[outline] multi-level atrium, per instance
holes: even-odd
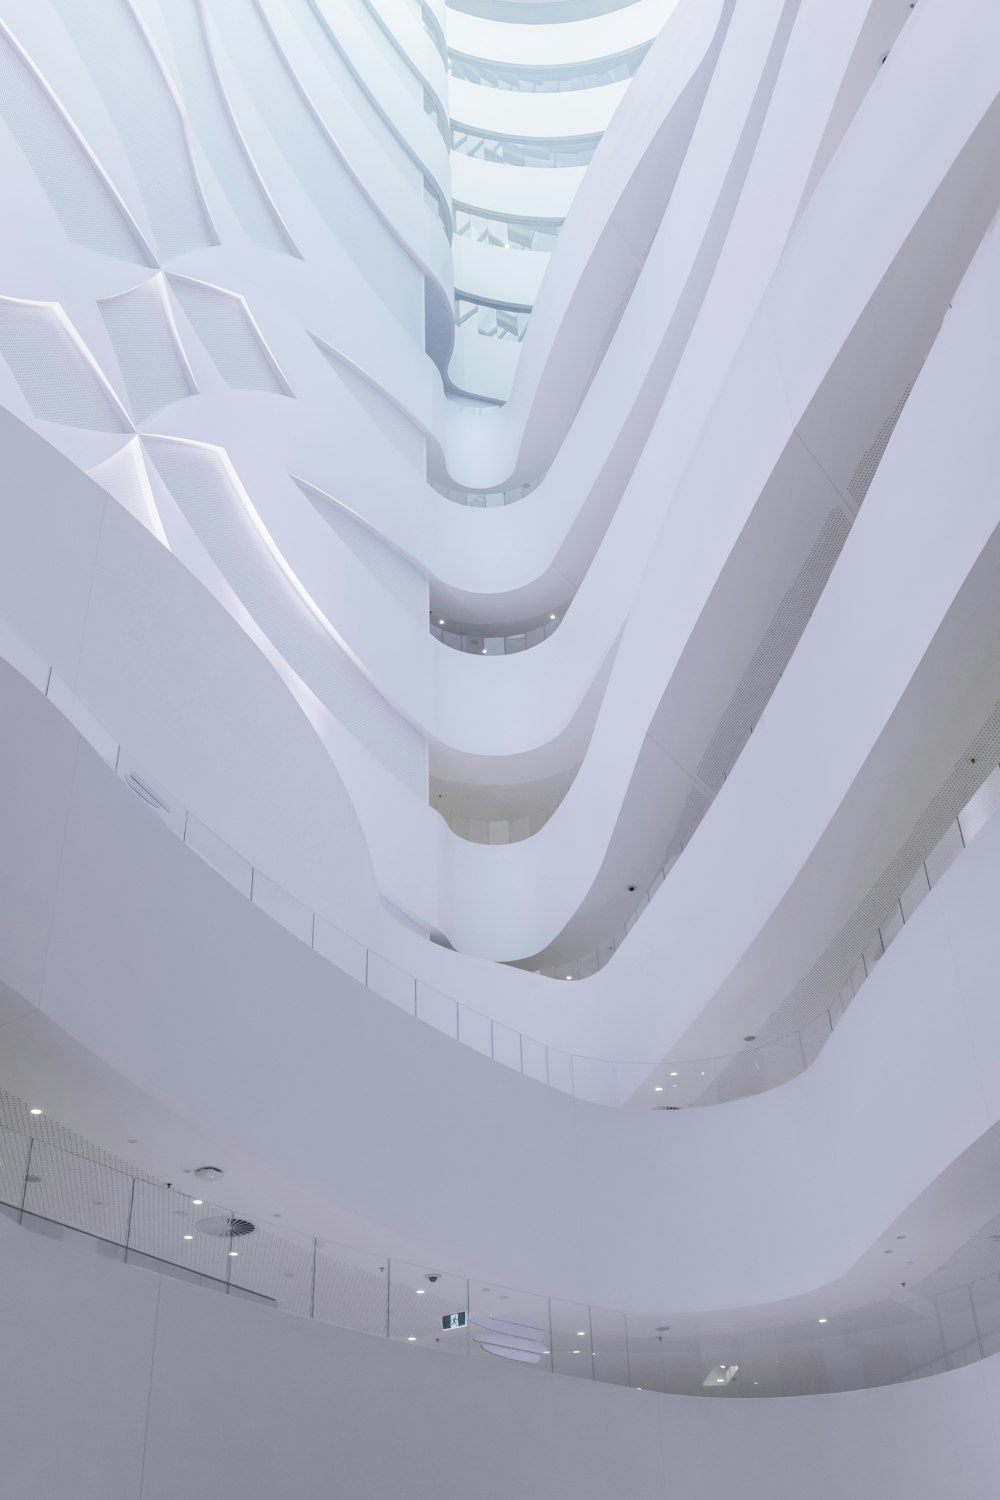
[[[0,1321],[8,1379],[0,1408],[3,1491],[24,1500],[112,1500],[650,1495],[985,1500],[997,1494],[1000,1363],[1000,477],[1000,8],[995,0],[41,0],[1,0],[3,235],[0,239],[0,694]]]

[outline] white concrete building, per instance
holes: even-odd
[[[0,0],[0,428],[0,1314],[9,1384],[0,1406],[1,1472],[20,1500],[306,1495],[479,1497],[649,1495],[990,1500],[1000,1471],[1000,922],[1000,239],[1000,6],[981,0]]]

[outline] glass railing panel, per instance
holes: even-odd
[[[468,1326],[469,1292],[467,1279],[441,1272],[435,1267],[418,1266],[393,1258],[390,1263],[389,1286],[389,1337],[395,1340],[412,1343],[453,1355],[469,1356],[472,1330]]]
[[[922,863],[900,896],[900,906],[905,921],[909,921],[912,915],[928,893],[930,888],[925,865]]]
[[[1000,766],[994,768],[965,806],[958,818],[963,839],[967,846],[1000,806]]]
[[[566,1051],[547,1046],[548,1078],[549,1085],[567,1094],[573,1095],[573,1059]]]
[[[199,1202],[199,1193],[189,1195],[157,1184],[136,1180],[129,1223],[128,1252],[181,1267],[198,1277],[205,1277],[224,1285],[228,1282],[232,1258],[228,1251],[238,1249],[237,1240],[231,1234],[235,1214],[206,1198]]]
[[[972,1305],[983,1358],[1000,1353],[1000,1275],[992,1274],[972,1284],[971,1289]]]
[[[789,1081],[802,1071],[804,1063],[800,1039],[797,1033],[776,1040],[762,1048],[760,1055],[765,1087],[769,1089]]]
[[[804,1068],[810,1066],[822,1049],[832,1032],[831,1019],[828,1012],[823,1012],[820,1016],[801,1029],[800,1036]]]
[[[0,1203],[10,1206],[13,1210],[20,1210],[28,1167],[28,1155],[33,1143],[27,1136],[6,1127],[0,1127]]]
[[[608,1060],[577,1056],[572,1057],[573,1082],[573,1093],[576,1098],[592,1103],[613,1106],[615,1102],[615,1087],[614,1064]]]
[[[530,1077],[539,1082],[548,1084],[547,1050],[543,1044],[527,1036],[523,1036],[521,1046],[522,1070],[526,1076]]]
[[[958,821],[951,823],[941,840],[929,854],[924,862],[930,887],[934,886],[961,852],[964,846]]]
[[[341,1327],[384,1337],[388,1331],[388,1259],[367,1251],[357,1250],[320,1239],[316,1241],[315,1273],[313,1306],[316,1319]]]
[[[495,1283],[472,1279],[469,1283],[471,1342],[473,1357],[503,1359],[522,1367],[550,1372],[552,1361],[548,1299]]]
[[[589,1306],[551,1298],[550,1307],[552,1368],[555,1373],[586,1379],[594,1379],[594,1347],[591,1331]]]
[[[631,1384],[629,1366],[626,1320],[625,1313],[594,1308],[590,1312],[590,1327],[592,1335],[592,1353],[595,1378],[601,1382],[626,1386]]]
[[[414,977],[374,952],[369,951],[367,982],[368,987],[411,1015],[415,1014],[416,1006],[416,981]]]
[[[742,1098],[764,1091],[767,1087],[766,1074],[760,1050],[751,1050],[734,1055],[719,1072],[715,1081],[715,1099],[719,1104]]]
[[[229,1273],[230,1293],[238,1290],[300,1316],[311,1316],[314,1296],[314,1265],[315,1243],[312,1238],[268,1224],[266,1229],[258,1225],[252,1233],[231,1239],[231,1248],[235,1253],[231,1258]]]
[[[486,1056],[492,1057],[492,1020],[460,1002],[458,1006],[458,1037],[459,1041]]]
[[[948,1369],[957,1369],[981,1357],[981,1353],[970,1288],[963,1286],[939,1294],[936,1299]]]
[[[521,1071],[521,1036],[519,1032],[494,1020],[492,1024],[493,1058],[516,1071]]]
[[[884,951],[889,947],[904,926],[904,919],[902,909],[898,900],[891,911],[880,925],[880,936]]]
[[[132,1193],[132,1177],[95,1161],[74,1156],[38,1139],[32,1139],[24,1189],[24,1211],[36,1216],[83,1231],[98,1238],[125,1246]]]
[[[416,1014],[418,1018],[448,1036],[458,1040],[458,1007],[457,1002],[418,981],[416,988]]]

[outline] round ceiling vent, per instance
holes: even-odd
[[[237,1238],[251,1234],[255,1229],[253,1222],[242,1218],[219,1215],[207,1217],[198,1221],[195,1226],[198,1232],[217,1238]]]
[[[223,1174],[223,1170],[215,1166],[206,1165],[195,1169],[193,1175],[203,1180],[210,1181],[218,1180]]]

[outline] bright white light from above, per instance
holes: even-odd
[[[195,1206],[202,1206],[203,1200],[198,1199],[194,1199],[191,1203]]]
[[[663,1086],[655,1086],[654,1092],[662,1092],[663,1090]]]
[[[580,1330],[577,1332],[577,1336],[582,1338],[587,1336],[585,1331]]]
[[[415,1342],[416,1340],[416,1336],[408,1336],[408,1341],[411,1342]]]
[[[34,1116],[38,1116],[42,1115],[43,1111],[39,1108],[31,1108],[30,1113]]]
[[[821,1324],[825,1324],[828,1322],[828,1318],[822,1317],[817,1320]]]
[[[438,625],[440,626],[444,626],[445,622],[442,618],[438,620]]]
[[[182,1238],[187,1241],[193,1240],[193,1235],[189,1234],[185,1234]]]
[[[671,1071],[670,1075],[669,1076],[673,1077],[677,1077],[678,1075],[677,1071]]]
[[[556,616],[556,615],[551,613],[549,617],[550,621],[555,621],[557,617]]]
[[[416,1295],[424,1295],[426,1290],[422,1288],[416,1288]]]
[[[239,1252],[232,1249],[229,1253],[229,1257],[234,1257],[238,1256]]]
[[[572,975],[566,975],[565,978],[568,982],[572,979]]]

